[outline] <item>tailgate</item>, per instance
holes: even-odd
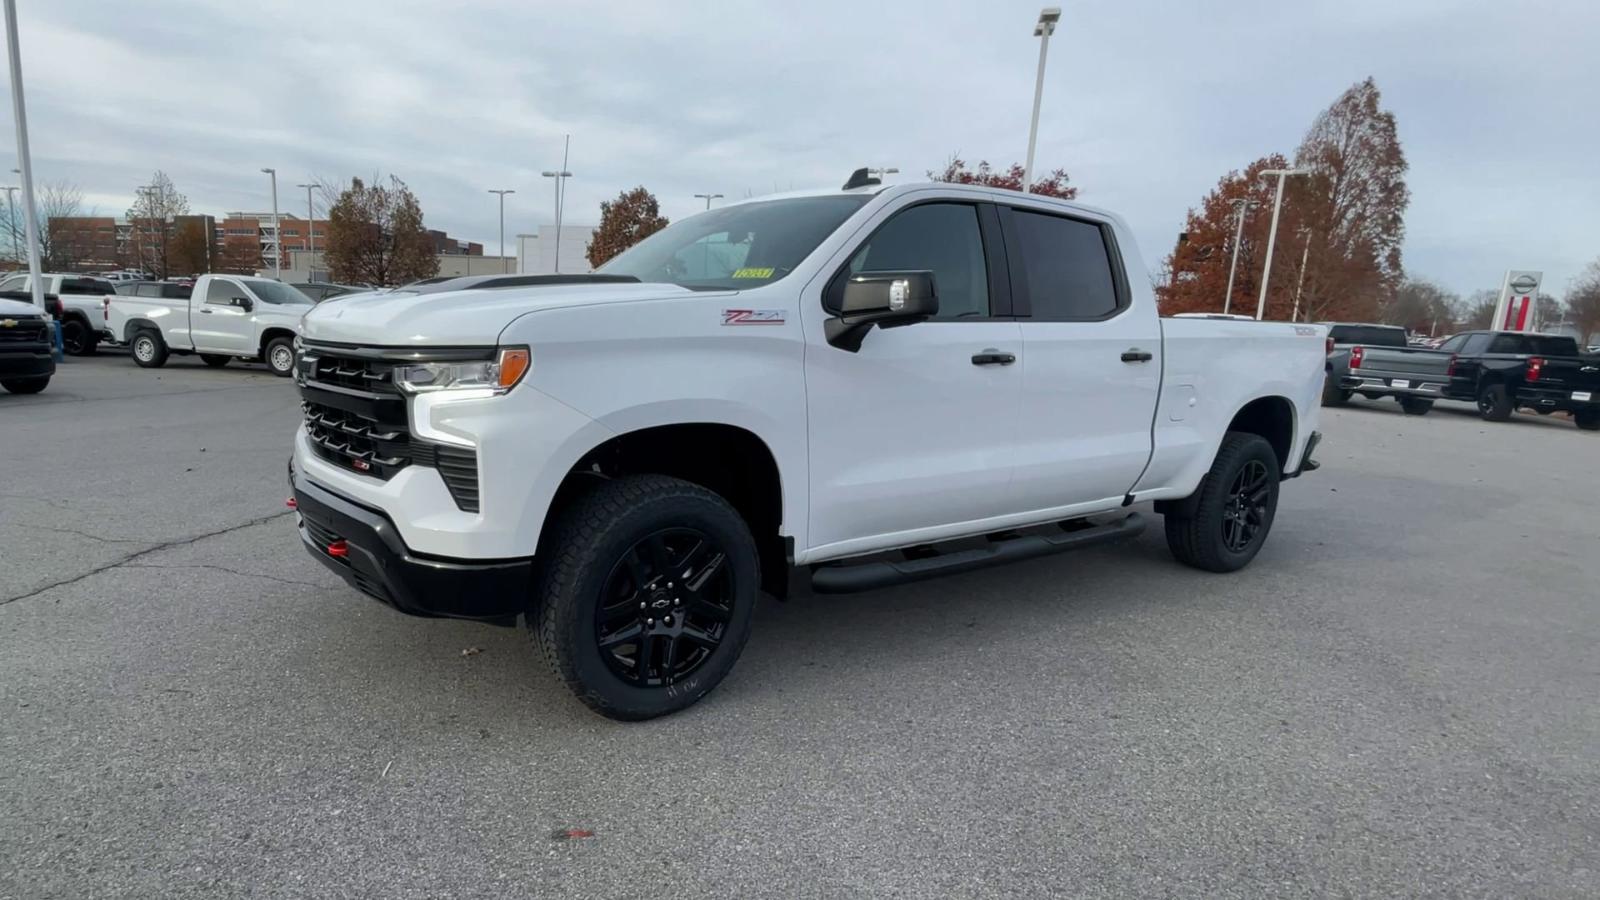
[[[1435,381],[1445,379],[1450,366],[1452,354],[1437,350],[1416,348],[1363,347],[1361,366],[1352,369],[1351,375],[1359,374],[1364,377],[1394,377],[1424,379]]]
[[[1583,357],[1544,357],[1537,381],[1540,387],[1557,388],[1568,391],[1589,392],[1600,398],[1600,356]]]

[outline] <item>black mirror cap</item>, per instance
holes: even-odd
[[[904,326],[923,321],[937,314],[939,307],[933,274],[925,270],[912,271],[875,271],[858,273],[846,278],[828,309],[836,315],[825,322],[825,336],[831,345],[855,353],[873,324],[883,328]]]

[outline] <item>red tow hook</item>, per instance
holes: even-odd
[[[343,559],[348,557],[349,549],[347,543],[344,539],[339,539],[332,542],[327,546],[326,551],[331,557]]]
[[[293,510],[297,509],[297,501],[295,497],[291,496],[285,500],[285,506],[289,509]]]

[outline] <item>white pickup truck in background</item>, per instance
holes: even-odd
[[[289,472],[307,550],[360,590],[407,614],[526,623],[555,671],[589,707],[618,719],[651,718],[692,704],[725,677],[747,639],[758,589],[784,594],[794,567],[809,567],[816,592],[865,590],[1137,535],[1145,520],[1129,507],[1153,501],[1176,559],[1213,573],[1239,569],[1257,555],[1273,523],[1281,480],[1311,470],[1325,361],[1324,328],[1286,323],[1161,317],[1127,224],[1097,209],[1034,195],[955,184],[881,186],[861,171],[843,189],[748,200],[679,220],[587,276],[519,276],[479,289],[349,296],[308,311],[295,371],[305,409]]]
[[[108,327],[119,342],[128,343],[135,363],[142,367],[161,367],[172,353],[197,353],[207,365],[219,367],[236,358],[263,361],[275,375],[286,377],[293,371],[293,341],[298,333],[300,318],[315,303],[293,287],[271,279],[236,275],[203,275],[197,280],[188,296],[146,296],[139,292],[113,295],[107,311]]]
[[[93,354],[99,342],[113,339],[106,325],[107,298],[115,292],[111,281],[97,276],[56,273],[41,274],[44,294],[58,296],[63,306],[61,321],[63,350],[69,355],[81,356]],[[0,292],[31,292],[31,276],[26,272],[10,275],[0,282]]]

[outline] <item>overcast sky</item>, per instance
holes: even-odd
[[[895,3],[492,2],[452,4],[403,0],[263,0],[259,2],[18,0],[35,177],[77,181],[98,213],[120,215],[155,168],[167,171],[198,213],[270,208],[264,165],[278,168],[281,208],[304,214],[304,192],[290,187],[311,177],[396,173],[417,192],[429,225],[498,249],[494,188],[507,188],[507,235],[553,220],[552,183],[538,174],[559,164],[563,134],[572,133],[567,222],[595,223],[599,201],[640,183],[653,190],[673,219],[702,207],[694,192],[721,192],[731,199],[793,188],[837,186],[858,165],[898,166],[901,180],[920,180],[954,153],[1006,165],[1024,156],[1038,42],[1030,36],[1039,2]],[[1540,269],[1558,294],[1600,247],[1600,1],[1358,0],[1320,2],[1060,0],[1065,18],[1051,46],[1037,156],[1041,168],[1066,167],[1085,201],[1121,212],[1134,226],[1149,266],[1160,266],[1190,208],[1228,171],[1272,151],[1292,152],[1315,115],[1351,83],[1373,74],[1396,117],[1411,168],[1405,268],[1462,293],[1498,285],[1505,267]],[[11,107],[4,103],[6,169],[15,166]]]

